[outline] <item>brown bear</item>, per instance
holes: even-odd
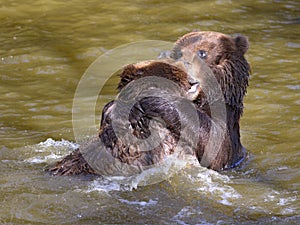
[[[171,59],[159,61],[160,60],[142,62],[125,66],[121,74],[121,80],[118,87],[120,92],[116,100],[108,103],[104,108],[102,113],[100,130],[99,135],[64,158],[48,170],[55,175],[88,174],[117,175],[130,175],[139,172],[147,167],[163,161],[165,156],[173,154],[181,133],[189,133],[182,131],[180,115],[175,106],[175,102],[178,101],[177,97],[182,97],[183,100],[188,99],[187,103],[195,98],[190,97],[188,92],[192,86],[188,81],[188,75],[185,71],[185,67],[181,63],[177,63]],[[138,143],[131,141],[136,137],[141,140],[147,139],[146,143],[142,146]],[[156,140],[162,140],[157,145],[152,148],[153,144]],[[161,118],[162,121],[149,122],[155,118]],[[189,126],[192,133],[198,128]],[[157,131],[156,134],[151,133],[151,129]],[[163,88],[155,86],[163,85]],[[122,134],[117,135],[117,131]],[[124,89],[127,89],[124,94]]]
[[[240,141],[240,121],[243,111],[243,100],[247,89],[250,72],[250,67],[244,56],[249,47],[247,38],[243,36],[236,36],[235,38],[216,32],[191,32],[180,38],[176,43],[172,56],[174,58],[180,58],[185,56],[182,53],[181,49],[187,49],[197,54],[202,59],[203,59],[212,71],[220,86],[224,97],[223,101],[224,101],[226,108],[226,125],[227,133],[224,141],[218,154],[210,163],[208,167],[215,170],[220,170],[226,168],[235,166],[244,159],[246,153]],[[205,96],[202,91],[194,102],[197,106],[203,110],[209,115],[214,101],[209,94]],[[204,148],[196,150],[197,157],[201,162],[204,152]]]
[[[89,142],[61,160],[48,170],[55,175],[90,174],[119,175],[130,175],[163,161],[166,156],[174,153],[177,147],[188,153],[195,154],[201,165],[217,171],[238,165],[245,157],[245,150],[241,144],[239,123],[243,110],[243,101],[248,83],[250,67],[244,56],[248,48],[248,39],[242,36],[233,37],[215,32],[193,32],[183,36],[176,42],[169,59],[143,62],[126,66],[121,73],[121,78],[118,88],[121,92],[126,89],[125,93],[106,105],[103,110],[99,135]],[[152,76],[157,76],[157,82],[161,84],[168,80],[176,84],[166,84],[164,90],[153,81]],[[214,106],[224,106],[224,113],[214,112],[220,108]],[[210,74],[217,82],[211,82]],[[142,83],[135,83],[142,79]],[[219,86],[220,94],[216,90]]]

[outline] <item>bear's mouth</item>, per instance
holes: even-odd
[[[199,94],[201,90],[200,82],[198,81],[192,81],[194,82],[189,82],[191,86],[189,90],[188,88],[187,95],[188,99],[191,100],[195,100]]]
[[[189,90],[188,89],[188,93],[194,93],[198,91],[199,88],[200,90],[200,83],[198,82],[193,82],[195,83],[190,83],[191,86]]]

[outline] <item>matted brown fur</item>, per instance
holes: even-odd
[[[224,97],[224,103],[226,106],[227,117],[225,122],[227,126],[225,138],[222,143],[221,150],[208,167],[215,170],[219,170],[236,166],[245,156],[245,150],[242,145],[240,139],[240,120],[243,110],[243,101],[247,89],[250,70],[250,66],[244,57],[244,55],[248,49],[248,42],[247,38],[240,36],[233,37],[215,32],[192,32],[181,37],[175,44],[171,57],[175,61],[185,57],[183,53],[185,48],[198,55],[209,66],[221,87]],[[146,165],[158,162],[163,158],[165,154],[171,154],[177,142],[178,131],[180,127],[177,120],[176,112],[168,114],[169,108],[173,108],[172,103],[168,104],[160,100],[148,98],[137,104],[131,116],[132,131],[141,136],[148,132],[148,128],[149,120],[156,116],[160,116],[170,124],[164,131],[161,127],[157,127],[158,131],[164,132],[169,134],[169,139],[162,145],[152,151],[143,154],[142,149],[134,149],[130,146],[124,146],[117,138],[111,125],[115,106],[114,101],[108,103],[103,110],[99,137],[104,144],[104,146],[113,156],[121,161],[129,164]],[[191,87],[190,76],[178,66],[163,65],[161,61],[153,61],[153,62],[129,65],[124,68],[118,88],[120,91],[130,82],[141,78],[145,76],[161,76],[176,82],[182,89],[186,91]],[[193,121],[190,121],[190,126],[188,132],[199,133],[199,139],[195,153],[200,163],[204,154],[205,148],[209,140],[209,134],[212,124],[209,102],[205,93],[201,92],[193,102],[198,109],[198,113],[201,127],[194,127]],[[66,157],[51,168],[50,171],[57,175],[67,175],[94,172],[85,161],[81,160],[82,156],[78,150],[74,154]],[[73,158],[79,157],[79,161]],[[83,166],[77,164],[82,162]]]
[[[159,122],[155,123],[160,134],[166,138],[156,147],[147,151],[127,145],[120,139],[118,139],[114,131],[112,123],[112,117],[119,113],[122,114],[116,107],[116,101],[112,101],[105,106],[103,110],[99,135],[103,148],[121,162],[141,167],[155,164],[163,160],[164,157],[173,153],[180,135],[180,120],[175,107],[166,99],[160,99],[153,97],[146,97],[139,101],[132,107],[130,115],[123,115],[122,120],[118,122],[125,127],[127,122],[126,119],[129,119],[131,125],[130,132],[139,138],[146,139],[150,134],[149,121],[154,117],[159,117],[163,120],[167,127]],[[188,90],[191,86],[188,81],[188,76],[179,63],[178,66],[173,65],[174,60],[161,60],[157,61],[150,61],[127,65],[123,69],[120,75],[121,79],[118,87],[120,91],[129,83],[140,78],[153,76],[166,78],[178,84],[178,89]],[[64,158],[48,169],[53,175],[67,175],[76,174],[97,173],[89,165],[80,152],[80,148]],[[136,92],[143,87],[135,87],[132,91]],[[154,95],[159,93],[152,93]]]
[[[172,60],[152,60],[154,61],[149,61],[132,64],[128,65],[124,67],[122,72],[120,75],[121,79],[118,85],[118,90],[120,91],[129,83],[134,80],[145,77],[150,76],[156,76],[165,78],[170,80],[174,82],[181,87],[186,91],[191,87],[190,83],[188,81],[188,75],[183,67],[180,63],[177,63]]]
[[[173,50],[172,57],[176,59],[183,57],[182,50],[187,49],[196,54],[203,59],[213,72],[223,92],[226,106],[227,118],[228,139],[224,143],[224,145],[215,160],[211,164],[209,168],[217,170],[227,167],[232,167],[244,157],[245,151],[240,140],[240,118],[242,115],[244,106],[243,103],[247,89],[250,72],[250,67],[244,56],[248,49],[249,45],[247,38],[239,35],[235,37],[233,37],[217,32],[192,32],[183,36],[176,42]],[[205,93],[201,93],[195,101],[194,101],[196,105],[210,115],[210,107],[205,95]],[[200,148],[197,153],[200,162],[203,152]]]
[[[95,171],[86,161],[79,150],[80,149],[77,149],[70,154],[65,157],[60,161],[58,162],[53,166],[48,169],[48,171],[52,173],[54,175],[71,175],[88,174],[92,174],[96,175]]]

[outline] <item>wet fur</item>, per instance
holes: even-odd
[[[174,58],[183,57],[182,50],[186,48],[195,53],[200,50],[203,50],[207,52],[207,58],[203,59],[213,72],[221,87],[223,93],[226,106],[227,116],[227,136],[223,144],[222,150],[221,150],[216,158],[209,167],[216,170],[222,169],[226,167],[231,167],[242,158],[245,152],[240,140],[240,118],[242,115],[244,106],[243,103],[247,89],[250,71],[250,67],[244,56],[249,47],[247,38],[242,36],[237,36],[234,38],[230,36],[215,32],[193,32],[183,36],[177,41],[172,54]],[[203,92],[198,97],[194,102],[197,106],[210,116],[210,108],[208,98]],[[198,149],[197,156],[200,162],[204,149]]]
[[[221,87],[226,105],[227,121],[222,121],[227,125],[219,124],[214,124],[210,117],[211,116],[209,99],[214,97],[201,92],[193,101],[196,108],[201,126],[196,128],[193,121],[189,121],[189,115],[181,115],[176,108],[176,99],[185,95],[180,91],[174,91],[174,102],[167,102],[162,98],[153,97],[143,98],[134,105],[127,121],[115,108],[117,103],[112,101],[103,108],[99,137],[104,146],[105,150],[124,163],[141,167],[154,164],[161,161],[165,156],[173,153],[181,134],[185,132],[187,138],[183,141],[187,147],[186,152],[194,152],[200,163],[205,153],[207,144],[210,130],[215,128],[216,132],[226,127],[225,138],[217,157],[204,166],[216,170],[232,167],[244,157],[245,152],[240,140],[240,118],[243,112],[243,100],[248,84],[250,67],[244,56],[248,48],[248,41],[244,36],[231,37],[217,32],[192,32],[179,39],[176,43],[171,56],[175,61],[185,56],[182,49],[186,48],[195,53],[199,50],[205,50],[208,55],[205,62],[213,72]],[[182,90],[187,91],[191,86],[189,74],[175,66],[165,65],[160,62],[149,62],[149,65],[141,64],[129,65],[123,69],[118,89],[121,90],[132,81],[147,76],[161,76],[176,82]],[[126,127],[130,125],[130,132],[139,138],[144,139],[150,135],[150,121],[154,121],[154,125],[159,134],[167,136],[160,145],[150,151],[145,151],[125,144],[115,135],[111,121],[119,117],[118,125]],[[78,150],[48,169],[55,175],[65,175],[95,172],[84,159]],[[195,134],[197,135],[198,143],[192,143]],[[163,126],[157,118],[161,119],[167,126]],[[184,118],[182,122],[178,118]]]
[[[162,90],[159,88],[152,87],[148,90],[149,83],[142,85],[132,87],[128,92],[133,98],[145,95],[146,97],[141,97],[141,99],[134,104],[130,111],[129,120],[126,112],[127,101],[123,102],[120,96],[114,101],[109,102],[103,109],[98,140],[98,144],[92,143],[99,148],[97,151],[104,151],[109,153],[120,162],[135,166],[142,170],[145,166],[153,165],[162,161],[165,156],[173,154],[180,136],[182,128],[178,112],[175,103],[178,97],[184,98],[186,92],[191,86],[188,81],[188,75],[180,68],[171,64],[167,61],[150,61],[126,66],[121,73],[121,80],[118,87],[121,90],[128,87],[133,81],[142,78],[154,76],[170,80],[174,82],[174,86],[171,87],[173,96],[169,95],[170,91]],[[82,168],[82,173],[99,173],[100,169],[105,174],[115,175],[118,174],[118,165],[112,165],[102,170],[102,168],[95,171],[84,158],[86,146],[81,146],[79,149],[64,158],[48,169],[53,175],[63,175],[80,174],[80,168]],[[154,148],[147,151],[137,148],[135,144],[130,145],[126,144],[131,141],[126,135],[119,139],[114,130],[112,120],[117,125],[119,129],[129,135],[134,134],[137,138],[144,139],[148,138],[151,134],[151,128],[157,130],[157,137],[162,139],[162,142]],[[162,97],[147,97],[152,95]],[[194,133],[194,129],[190,132]],[[169,101],[170,97],[173,100]],[[78,163],[83,165],[77,165]]]

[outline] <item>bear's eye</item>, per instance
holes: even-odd
[[[202,59],[206,59],[207,58],[207,54],[205,50],[198,50],[197,55]]]

